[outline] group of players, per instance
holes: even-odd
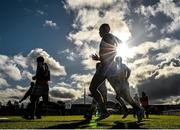
[[[95,102],[97,102],[100,110],[100,115],[97,121],[107,118],[110,115],[106,107],[107,95],[106,97],[107,90],[105,87],[105,80],[107,79],[115,91],[116,93],[116,98],[119,103],[122,107],[124,111],[124,114],[122,118],[126,118],[128,114],[128,110],[122,98],[132,106],[135,111],[138,118],[138,122],[142,121],[143,114],[143,110],[138,103],[134,101],[130,95],[128,79],[130,75],[130,70],[126,65],[122,63],[122,59],[120,56],[116,56],[117,53],[116,50],[118,44],[121,44],[121,42],[117,37],[110,33],[110,26],[107,24],[102,24],[99,29],[99,33],[102,38],[100,45],[99,56],[97,54],[93,55],[92,56],[92,60],[101,61],[97,63],[96,68],[96,72],[93,77],[89,88],[92,96],[94,98],[90,109],[87,114],[86,113],[84,117],[87,119],[91,119],[92,118],[92,114],[94,110],[95,106]]]
[[[96,107],[97,103],[99,107],[100,117],[96,120],[99,121],[106,118],[110,115],[106,108],[107,98],[107,90],[105,82],[105,80],[109,80],[108,81],[115,91],[116,93],[116,98],[119,103],[122,107],[124,112],[124,114],[122,118],[126,118],[128,115],[128,110],[123,100],[121,99],[123,99],[133,107],[137,116],[138,121],[139,123],[142,119],[143,115],[143,110],[138,103],[134,101],[130,95],[128,79],[130,75],[131,71],[130,70],[126,65],[122,63],[122,59],[120,56],[116,56],[116,51],[117,45],[121,43],[121,42],[117,37],[110,33],[110,26],[107,24],[102,24],[99,29],[99,33],[102,38],[100,45],[99,52],[99,56],[96,54],[92,55],[92,59],[98,61],[96,65],[96,71],[91,81],[89,89],[91,93],[90,95],[93,97],[93,100],[90,108],[84,116],[87,120],[90,120]],[[34,119],[34,114],[38,111],[37,107],[38,105],[39,99],[42,95],[43,99],[43,102],[46,103],[48,102],[48,93],[49,89],[48,82],[50,79],[50,72],[48,67],[46,63],[44,63],[44,58],[40,56],[40,57],[37,58],[37,68],[36,75],[32,79],[36,81],[32,83],[31,82],[31,87],[20,102],[21,102],[29,96],[30,96],[31,105],[30,106],[29,110],[30,116],[26,117],[26,118],[30,119]],[[40,115],[37,114],[37,118],[41,118]]]

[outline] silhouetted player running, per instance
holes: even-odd
[[[111,75],[114,71],[113,64],[112,66],[115,57],[116,55],[116,48],[119,41],[120,43],[120,40],[112,34],[108,32],[110,32],[110,28],[108,24],[102,24],[99,29],[99,33],[102,38],[100,45],[99,56],[96,55],[96,54],[91,57],[93,58],[91,59],[96,60],[101,62],[101,67],[99,67],[96,71],[95,75],[93,77],[89,88],[92,95],[99,105],[100,109],[100,116],[97,120],[97,121],[100,120],[107,118],[109,115],[108,111],[107,113],[106,105],[101,93],[98,91],[98,87],[104,82],[106,78],[110,77]]]
[[[130,94],[129,88],[129,84],[128,79],[130,75],[131,71],[130,70],[126,65],[122,63],[122,58],[119,56],[118,55],[115,59],[115,68],[117,69],[116,73],[112,76],[108,78],[108,80],[111,85],[114,89],[116,93],[116,98],[119,102],[123,109],[125,114],[124,115],[122,118],[126,118],[128,115],[128,110],[125,104],[122,100],[121,98],[122,98],[127,102],[133,107],[134,110],[135,108],[138,117],[138,121],[139,123],[142,119],[143,111],[140,107],[132,98]]]
[[[100,116],[97,120],[97,121],[100,120],[107,118],[109,116],[109,112],[108,114],[105,103],[101,94],[98,90],[97,88],[106,80],[104,79],[111,77],[116,70],[116,66],[115,68],[113,67],[114,59],[116,55],[117,51],[116,53],[117,44],[121,42],[118,38],[113,35],[108,32],[110,32],[110,28],[108,24],[102,24],[99,29],[99,33],[102,38],[100,45],[99,56],[96,55],[96,54],[92,56],[92,59],[95,60],[100,61],[102,65],[102,66],[97,69],[95,74],[93,77],[89,88],[91,93],[94,98],[98,103],[101,111]],[[137,113],[142,113],[140,108],[138,106],[137,111]],[[140,117],[139,115],[138,117]]]
[[[35,80],[35,84],[36,90],[35,88],[34,96],[32,96],[31,110],[30,115],[31,113],[32,118],[34,118],[34,114],[38,111],[37,103],[36,103],[39,99],[41,96],[43,100],[43,104],[48,104],[48,100],[49,96],[48,98],[49,87],[48,82],[50,79],[50,71],[48,65],[44,62],[44,58],[41,56],[40,55],[37,59],[37,66],[36,75],[31,78],[34,80]],[[41,118],[40,116],[39,118]]]
[[[95,99],[93,97],[93,99],[90,109],[88,111],[84,116],[84,118],[88,119],[88,120],[92,119],[92,115],[95,113],[96,109],[98,106],[98,105]],[[101,94],[103,98],[103,99],[105,102],[106,104],[107,102],[107,89],[105,81],[98,87],[98,90]],[[125,115],[121,118],[125,118],[128,114],[128,112],[124,102],[121,98],[118,98],[118,100],[121,106],[123,106],[124,114]],[[98,69],[98,67],[101,67],[101,63],[99,61],[96,65],[96,69]],[[119,97],[121,96],[116,96]],[[118,92],[117,94],[119,94]],[[92,96],[91,94],[90,96]]]
[[[34,92],[37,90],[35,90],[36,88],[34,82],[31,82],[30,87],[26,92],[24,96],[23,97],[19,102],[20,103],[27,99],[29,96],[30,98],[30,102],[27,106],[25,113],[23,114],[23,118],[26,119],[34,119],[34,118],[31,113],[31,107],[33,102],[34,104],[33,99],[34,95],[35,97],[34,93],[35,94]],[[35,113],[35,115],[37,119],[41,118],[40,113],[38,108]],[[35,105],[38,106],[39,102],[39,100],[37,100]]]
[[[148,97],[145,92],[142,92],[142,97],[140,99],[141,104],[145,111],[146,117],[147,119],[149,116],[149,109],[148,111],[149,107],[149,102]]]

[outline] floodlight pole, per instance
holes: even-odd
[[[84,85],[84,104],[86,104],[86,89]]]

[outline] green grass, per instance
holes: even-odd
[[[21,117],[17,116],[12,116],[6,117],[10,120],[5,120],[0,122],[0,129],[26,129],[47,128],[51,129],[72,128],[70,129],[77,128],[81,129],[92,128],[100,129],[102,128],[107,129],[114,128],[118,129],[131,128],[146,128],[150,129],[154,128],[165,129],[174,129],[172,128],[180,129],[180,116],[170,116],[160,115],[162,116],[156,115],[150,115],[149,119],[145,119],[140,123],[136,123],[136,119],[134,119],[131,114],[125,119],[121,120],[122,115],[111,115],[111,116],[97,123],[94,120],[94,119],[89,122],[85,122],[83,118],[83,116],[46,116],[41,119],[29,120],[22,119]],[[4,118],[5,117],[0,117],[0,118]]]

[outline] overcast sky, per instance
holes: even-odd
[[[35,74],[36,66],[35,58],[40,55],[44,57],[49,66],[51,71],[50,92],[50,99],[53,101],[61,100],[66,101],[70,101],[74,103],[82,103],[84,86],[88,91],[89,84],[94,73],[96,62],[91,60],[90,55],[98,52],[100,40],[98,29],[102,23],[109,23],[111,27],[111,32],[124,42],[126,48],[120,51],[124,62],[129,66],[132,72],[129,80],[131,88],[132,97],[136,93],[146,92],[149,97],[151,104],[175,104],[180,103],[180,24],[180,1],[176,0],[99,0],[12,0],[1,0],[0,3],[0,88],[0,98],[1,102],[5,102],[10,99],[13,100],[19,100],[28,88],[31,81],[31,77]],[[108,98],[114,97],[114,92],[108,83]]]

